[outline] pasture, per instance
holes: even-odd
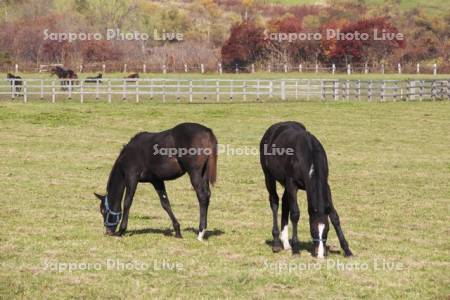
[[[339,298],[446,298],[450,293],[449,229],[450,134],[450,102],[404,102],[400,103],[334,102],[241,103],[213,104],[164,104],[157,101],[139,103],[80,103],[64,100],[53,104],[41,100],[26,103],[0,102],[0,188],[2,192],[0,216],[0,298],[145,298],[154,297],[199,298],[279,298],[294,297]],[[160,131],[186,121],[199,122],[213,129],[221,145],[229,145],[229,153],[219,153],[217,185],[212,189],[207,240],[201,244],[195,239],[198,222],[198,203],[187,177],[167,183],[167,190],[174,212],[181,223],[183,239],[175,239],[169,218],[161,207],[157,195],[149,185],[139,185],[130,214],[128,233],[122,238],[106,237],[94,192],[104,192],[110,169],[122,146],[138,131]],[[330,230],[328,245],[332,251],[326,260],[318,261],[307,252],[311,245],[304,192],[299,194],[301,254],[297,257],[286,251],[276,254],[271,251],[271,214],[258,156],[251,151],[245,155],[238,154],[257,147],[261,137],[269,125],[282,120],[299,120],[319,138],[327,151],[330,165],[330,185],[344,231],[355,256],[349,259],[343,258],[334,230]]]

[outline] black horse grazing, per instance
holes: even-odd
[[[102,80],[103,76],[100,72],[97,76],[91,77],[87,77],[85,81],[85,83],[102,83]]]
[[[200,219],[198,239],[202,241],[207,225],[207,214],[210,197],[210,184],[214,184],[216,180],[217,150],[217,140],[212,130],[199,124],[191,123],[183,123],[169,130],[157,133],[144,132],[136,134],[121,151],[111,171],[108,182],[106,195],[95,194],[101,201],[100,207],[107,235],[122,235],[127,229],[129,212],[138,182],[148,182],[152,184],[157,192],[162,206],[172,221],[176,237],[181,238],[180,225],[172,211],[166,191],[164,181],[176,179],[187,173],[196,192],[200,208]],[[114,233],[121,217],[121,206],[124,190],[126,190],[123,207],[123,215],[118,233]]]
[[[14,89],[12,92],[16,94],[14,95],[18,95],[21,91],[23,82],[22,83],[22,79],[20,76],[16,76],[10,73],[8,73],[7,76],[7,80],[11,82],[10,83],[13,90]]]
[[[272,232],[274,240],[273,251],[278,252],[282,249],[281,241],[285,249],[290,249],[288,234],[288,221],[289,215],[292,222],[293,231],[292,236],[292,250],[294,254],[299,253],[299,245],[297,233],[297,227],[300,215],[297,199],[297,190],[301,189],[306,191],[307,196],[310,230],[314,245],[314,251],[313,255],[322,258],[326,255],[326,242],[329,228],[328,217],[329,217],[336,231],[341,246],[344,251],[345,256],[351,256],[352,254],[342,231],[338,214],[333,205],[330,188],[328,182],[328,165],[326,153],[318,139],[306,130],[302,124],[295,122],[285,122],[272,125],[263,136],[260,146],[261,155],[260,160],[265,177],[266,186],[270,196],[269,200],[273,215],[273,228]],[[279,201],[276,189],[276,181],[280,182],[285,188],[282,200],[282,218],[281,222],[282,232],[280,241],[277,220]]]
[[[66,79],[68,80],[63,80],[61,81],[62,89],[64,90],[68,89],[66,87],[67,85],[72,86],[70,85],[79,83],[75,80],[79,78],[78,77],[76,73],[73,70],[69,69],[65,69],[61,67],[57,66],[53,68],[50,70],[51,75],[55,75],[60,79]]]

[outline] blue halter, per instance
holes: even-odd
[[[105,202],[104,200],[105,208],[105,220],[104,225],[109,227],[113,226],[117,226],[121,218],[121,212],[115,212],[110,209],[108,202],[108,198],[109,197],[105,196]],[[111,218],[113,220],[110,220],[110,216]]]

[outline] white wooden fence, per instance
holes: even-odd
[[[181,79],[114,79],[104,79],[100,82],[88,83],[82,80],[75,80],[69,81],[63,86],[62,81],[53,79],[23,79],[20,86],[9,80],[0,80],[0,100],[14,99],[26,102],[35,99],[47,100],[53,102],[65,99],[73,99],[82,102],[86,100],[106,100],[110,102],[121,100],[130,100],[138,102],[147,100],[199,102],[207,101],[222,102],[226,101],[315,100],[362,100],[375,101],[424,100],[437,100],[450,99],[450,79],[440,80],[411,80],[407,81],[389,80],[343,80],[321,79],[279,79],[275,80],[261,79],[248,80],[240,79],[197,79],[193,80]]]

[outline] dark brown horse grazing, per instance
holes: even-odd
[[[92,77],[88,77],[85,79],[85,83],[97,83],[101,84],[102,82],[103,75],[104,74],[100,73],[96,76]]]
[[[63,90],[67,90],[67,86],[71,87],[73,84],[77,85],[78,83],[77,81],[78,77],[76,73],[73,70],[69,69],[65,69],[61,67],[57,66],[52,68],[50,72],[52,74],[50,75],[55,75],[60,79],[66,79],[68,80],[63,80],[61,81],[61,85]]]
[[[123,148],[113,166],[108,181],[106,195],[94,194],[101,200],[100,208],[107,234],[123,235],[127,228],[129,212],[138,182],[146,182],[151,183],[157,192],[162,206],[172,221],[175,232],[175,236],[181,238],[180,225],[172,211],[163,181],[176,179],[187,173],[196,192],[200,208],[200,219],[198,239],[202,241],[207,225],[207,214],[210,198],[210,184],[214,184],[216,180],[217,152],[217,140],[211,129],[199,124],[191,123],[182,123],[171,129],[159,133],[142,132],[133,137],[127,145]],[[116,227],[120,221],[122,201],[124,190],[125,194],[123,209],[123,214],[119,230],[115,233]]]
[[[22,87],[22,83],[23,85],[22,79],[20,76],[16,76],[10,73],[8,73],[7,76],[7,80],[10,81],[11,87],[13,90],[12,92],[16,95],[20,94]]]
[[[326,153],[318,139],[306,130],[302,124],[295,122],[285,122],[272,125],[265,133],[260,144],[261,155],[260,160],[265,177],[266,185],[269,195],[269,200],[273,215],[273,228],[272,232],[274,240],[273,251],[278,253],[282,248],[281,241],[285,249],[290,249],[288,234],[288,221],[289,215],[292,222],[293,231],[292,236],[292,250],[294,254],[299,253],[299,245],[297,233],[297,227],[300,216],[297,200],[297,190],[301,189],[306,191],[307,196],[310,230],[314,246],[314,251],[313,255],[322,258],[326,255],[326,243],[329,227],[328,219],[329,217],[336,231],[341,246],[344,251],[345,256],[351,256],[352,254],[342,231],[338,214],[332,202],[331,192],[328,182],[328,165]],[[276,181],[280,182],[285,188],[282,200],[282,218],[281,222],[282,232],[280,241],[277,218],[278,214],[279,199],[276,190]]]

